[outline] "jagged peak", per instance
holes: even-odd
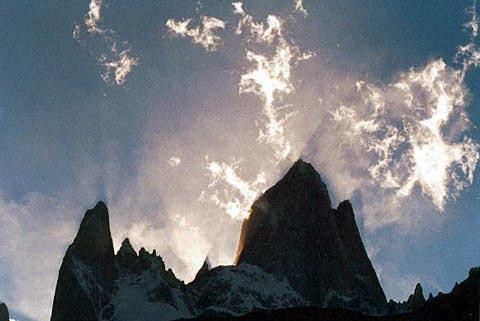
[[[417,283],[415,287],[414,294],[416,296],[423,296],[421,297],[425,296],[423,294],[423,289],[420,283]]]
[[[72,245],[72,250],[74,255],[90,263],[96,260],[114,256],[113,242],[112,241],[109,222],[109,215],[108,210],[104,202],[99,201],[94,208],[87,210],[81,222],[79,229]]]
[[[117,253],[117,255],[126,256],[137,256],[137,254],[130,242],[128,237],[124,239],[120,248]]]
[[[408,297],[407,303],[410,307],[410,308],[414,309],[420,306],[425,302],[425,298],[423,293],[423,289],[420,283],[417,283],[413,294]]]
[[[350,214],[352,217],[354,214],[353,207],[350,201],[349,200],[345,200],[341,202],[340,202],[337,208],[337,212],[339,213],[346,214]]]
[[[195,279],[199,278],[200,277],[206,273],[211,270],[211,264],[209,260],[208,256],[207,256],[202,266],[197,273],[195,277]]]
[[[319,174],[313,166],[309,163],[300,158],[292,165],[285,176],[285,178],[290,177],[301,177],[305,179],[310,178],[321,181],[321,178]]]

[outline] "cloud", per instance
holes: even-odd
[[[239,163],[226,164],[213,161],[210,162],[206,157],[207,166],[206,167],[210,180],[208,188],[214,191],[207,197],[205,191],[201,192],[200,200],[207,200],[221,208],[233,219],[242,220],[248,217],[250,207],[255,200],[266,186],[266,179],[265,172],[261,171],[251,183],[241,178],[238,173],[239,167]]]
[[[84,23],[87,34],[91,37],[96,38],[96,40],[84,37],[82,31],[82,25],[74,23],[73,38],[88,47],[90,52],[95,58],[105,69],[100,77],[108,84],[115,84],[120,86],[124,84],[128,75],[132,70],[134,66],[138,65],[138,58],[130,55],[130,49],[126,41],[119,43],[113,30],[109,28],[102,28],[100,25],[103,0],[91,0],[89,4],[89,11],[85,14]]]
[[[300,12],[306,17],[308,14],[307,10],[304,8],[303,4],[303,0],[294,0],[295,8],[295,10],[293,11],[298,12],[296,11]]]
[[[127,76],[131,71],[133,67],[138,64],[138,58],[129,56],[130,49],[125,49],[117,54],[116,43],[114,43],[111,50],[114,56],[114,59],[109,61],[107,57],[103,56],[99,57],[99,61],[105,68],[105,72],[101,75],[103,80],[108,83],[113,82],[118,85],[122,85],[125,81]]]
[[[187,37],[191,38],[192,42],[199,44],[207,50],[205,51],[215,51],[221,43],[221,38],[215,34],[215,29],[225,29],[225,22],[214,17],[202,16],[200,24],[194,28],[190,28],[188,27],[192,20],[192,19],[181,20],[169,19],[166,23],[167,28],[174,34],[184,38]]]
[[[347,122],[347,133],[354,137],[354,141],[362,145],[371,157],[371,165],[367,169],[371,177],[380,187],[395,190],[397,197],[407,197],[412,193],[414,186],[418,184],[439,210],[443,210],[446,200],[471,183],[478,158],[478,145],[463,134],[468,128],[468,120],[464,111],[467,103],[463,72],[449,67],[440,59],[431,62],[424,67],[399,74],[398,79],[384,87],[379,87],[363,82],[357,82],[359,98],[351,107],[342,106],[333,113],[334,120]]]
[[[85,17],[84,22],[87,27],[87,31],[91,33],[102,33],[105,31],[97,26],[101,18],[101,16],[102,0],[91,0],[89,4],[89,10],[86,14]]]
[[[242,2],[231,3],[234,7],[233,12],[241,17],[234,34],[241,35],[244,30],[249,34],[247,36],[250,41],[255,41],[261,43],[271,44],[276,37],[282,37],[282,22],[280,18],[276,16],[272,15],[268,15],[266,25],[262,22],[256,22],[253,17],[245,13]]]
[[[260,129],[258,140],[271,145],[275,152],[275,156],[279,161],[284,159],[291,153],[291,145],[285,134],[285,125],[288,119],[295,112],[284,112],[291,106],[281,105],[282,95],[286,95],[292,92],[294,88],[291,78],[291,71],[294,64],[312,57],[312,52],[303,53],[294,42],[283,37],[283,29],[284,23],[282,19],[273,15],[267,16],[267,23],[257,22],[249,15],[245,13],[241,3],[233,3],[235,13],[241,17],[235,33],[241,35],[246,31],[247,42],[255,42],[266,45],[274,45],[275,51],[274,55],[264,55],[257,51],[247,50],[246,61],[250,63],[250,67],[247,67],[246,73],[241,76],[239,87],[241,93],[253,93],[261,97],[264,102],[263,113],[266,118],[264,129]]]
[[[178,157],[170,157],[168,161],[169,166],[173,167],[177,167],[181,162],[181,159]]]
[[[70,214],[79,210],[75,205],[67,201],[37,194],[30,194],[23,202],[17,202],[1,197],[0,202],[0,224],[2,228],[0,232],[0,262],[2,266],[2,280],[7,281],[9,285],[0,287],[0,297],[5,300],[9,308],[13,311],[20,311],[29,318],[36,320],[49,320],[57,275],[66,246],[74,234],[75,222]]]

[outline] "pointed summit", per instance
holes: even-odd
[[[425,298],[424,296],[422,287],[420,283],[417,283],[413,294],[409,296],[408,300],[407,301],[407,306],[412,310],[413,310],[421,306],[425,303]]]
[[[81,259],[86,263],[90,263],[107,258],[113,259],[114,255],[114,251],[109,224],[109,215],[108,210],[104,202],[99,201],[93,209],[87,210],[81,223],[79,230],[71,247],[72,254]]]
[[[90,280],[92,288],[102,297],[103,303],[107,304],[110,299],[110,293],[114,288],[114,282],[117,276],[113,244],[109,224],[109,214],[105,203],[99,201],[94,208],[87,210],[85,214],[73,243],[69,247],[65,255],[59,272],[52,309],[51,321],[78,320],[96,320],[100,309],[98,305],[101,300],[92,300],[84,289],[85,283],[82,272],[86,269],[94,270],[98,274],[94,280]]]
[[[128,238],[126,238],[122,243],[121,247],[117,253],[117,261],[119,265],[130,270],[136,270],[136,269],[138,265],[138,257],[136,252],[133,248]]]
[[[314,305],[321,306],[344,306],[361,307],[377,311],[386,304],[386,299],[372,265],[365,250],[356,224],[352,206],[349,201],[341,202],[337,210],[332,208],[326,185],[312,165],[299,158],[279,182],[269,189],[252,204],[250,217],[243,222],[237,254],[236,265],[245,263],[255,265],[276,276],[286,278],[297,292]]]
[[[211,263],[209,261],[208,256],[207,256],[202,266],[197,273],[194,279],[195,280],[196,280],[206,273],[211,270]]]
[[[0,302],[0,321],[9,321],[9,312],[7,306],[3,303]]]

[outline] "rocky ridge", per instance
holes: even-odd
[[[337,208],[332,207],[326,186],[311,165],[299,159],[278,183],[268,190],[253,204],[250,217],[243,222],[235,265],[212,267],[207,258],[192,282],[187,284],[177,278],[171,269],[167,269],[161,257],[142,248],[137,252],[126,238],[115,255],[111,235],[108,209],[102,201],[86,212],[74,241],[67,250],[60,269],[51,316],[52,321],[86,320],[145,321],[161,321],[196,317],[200,320],[228,319],[236,316],[243,320],[269,320],[268,315],[278,315],[278,320],[291,318],[297,312],[300,320],[314,320],[301,318],[302,314],[333,315],[346,316],[341,320],[364,320],[370,319],[367,314],[391,314],[404,315],[415,312],[424,317],[434,312],[439,301],[447,306],[451,300],[440,295],[425,301],[421,286],[417,285],[414,293],[405,303],[386,302],[385,296],[363,245],[355,220],[353,209],[349,201],[341,202]],[[472,290],[470,280],[467,287],[461,282],[452,292],[452,298],[461,298]],[[470,278],[479,281],[476,269]]]

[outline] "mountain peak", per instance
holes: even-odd
[[[133,248],[128,238],[126,238],[122,243],[121,247],[120,248],[117,253],[117,261],[119,265],[124,267],[130,270],[135,270],[137,266],[138,257],[136,252]]]
[[[196,280],[197,279],[206,273],[211,270],[211,264],[209,260],[208,256],[207,256],[202,266],[197,273],[194,279]]]
[[[348,303],[342,298],[350,298],[349,302],[360,301],[374,310],[386,304],[386,299],[364,247],[356,224],[352,206],[349,201],[342,202],[336,210],[332,208],[327,188],[320,175],[311,164],[299,159],[293,165],[282,179],[258,198],[252,206],[250,217],[243,222],[237,254],[236,265],[245,263],[258,266],[267,272],[280,277],[286,277],[294,289],[314,305],[325,306],[341,306]]]
[[[288,171],[284,178],[285,179],[291,179],[295,178],[299,179],[308,180],[310,179],[315,181],[322,182],[319,174],[315,169],[310,163],[304,161],[300,158],[294,163]]]
[[[0,321],[9,321],[9,312],[7,307],[6,304],[0,302]]]
[[[417,283],[415,287],[414,294],[410,295],[407,301],[407,305],[412,310],[417,308],[421,306],[425,303],[425,298],[423,293],[423,289],[420,283]]]
[[[72,245],[73,254],[77,257],[85,261],[90,263],[94,261],[109,257],[113,258],[114,254],[113,244],[111,236],[109,221],[109,215],[108,210],[104,202],[99,201],[94,208],[87,210],[82,221],[78,232]]]

